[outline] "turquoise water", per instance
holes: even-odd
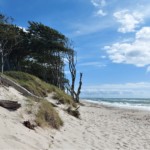
[[[98,103],[102,104],[107,105],[118,107],[131,108],[142,109],[146,110],[150,110],[150,97],[149,99],[147,98],[143,99],[145,98],[86,98],[83,100],[89,101],[94,103]]]

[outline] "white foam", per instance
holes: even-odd
[[[83,101],[91,102],[92,103],[105,105],[109,106],[122,108],[127,109],[132,109],[141,110],[145,110],[150,111],[150,105],[135,104],[131,104],[126,102],[119,102],[121,103],[115,102],[111,103],[111,102],[97,101],[85,99]]]

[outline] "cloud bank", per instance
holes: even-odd
[[[150,83],[142,82],[138,82],[140,83],[133,83],[117,84],[104,84],[97,86],[87,86],[83,87],[82,93],[82,97],[86,98],[95,97],[100,98],[98,97],[109,98],[141,98],[146,98],[150,97]]]
[[[135,36],[134,41],[130,42],[119,42],[115,43],[110,46],[105,46],[104,48],[106,51],[110,60],[112,60],[112,62],[117,63],[131,64],[136,66],[139,67],[143,67],[150,64],[150,31],[150,27],[143,27],[142,29],[136,32]]]

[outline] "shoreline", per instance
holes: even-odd
[[[83,150],[81,149],[90,150],[135,150],[139,149],[144,150],[150,150],[150,115],[149,111],[142,111],[130,109],[120,109],[116,107],[109,107],[102,105],[93,104],[93,103],[84,102],[84,106],[80,106],[81,118],[80,120],[73,117],[61,111],[60,110],[60,114],[64,121],[64,127],[61,128],[60,131],[56,131],[53,142],[51,148],[53,150]]]
[[[81,99],[81,102],[86,103],[94,104],[99,105],[105,106],[108,107],[112,108],[110,107],[121,109],[133,110],[131,109],[135,110],[142,111],[149,111],[150,113],[150,106],[135,105],[131,105],[121,104],[115,104],[117,103],[113,104],[115,103],[104,102],[100,101],[102,102],[98,101],[91,100],[85,99]]]

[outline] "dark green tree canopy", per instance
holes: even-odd
[[[46,81],[59,87],[60,88],[64,89],[65,82],[68,81],[65,77],[64,70],[65,65],[64,60],[66,56],[66,54],[70,51],[67,46],[68,38],[56,30],[44,25],[44,24],[36,22],[29,22],[29,25],[26,31],[12,24],[8,24],[7,22],[7,18],[1,16],[2,20],[5,22],[0,24],[0,40],[7,40],[7,46],[5,46],[5,49],[8,50],[10,49],[9,46],[13,45],[13,47],[11,47],[11,53],[5,57],[5,65],[4,70],[15,70],[27,72],[37,76]],[[16,45],[11,43],[15,43],[15,40],[19,41],[18,40],[18,36],[20,42]],[[14,37],[16,36],[17,38]]]
[[[70,47],[69,39],[67,37],[56,30],[49,27],[41,23],[37,22],[29,21],[28,24],[28,28],[25,30],[13,24],[12,23],[13,19],[2,14],[0,14],[0,41],[1,61],[1,65],[4,71],[13,70],[27,72],[31,74],[35,75],[49,83],[50,83],[62,89],[64,89],[66,85],[69,81],[65,76],[64,70],[65,64],[64,60],[69,56],[73,59],[75,54],[76,54],[74,50]],[[75,66],[71,71],[75,71],[72,75],[76,75],[76,70]],[[74,65],[74,61],[68,66]]]

